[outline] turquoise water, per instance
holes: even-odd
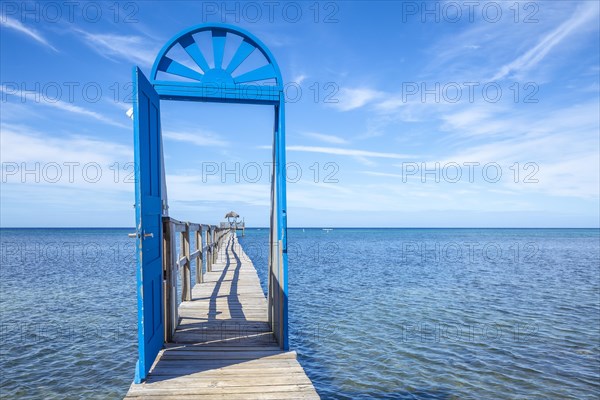
[[[323,398],[352,399],[382,398],[399,399],[596,399],[600,394],[600,231],[596,229],[333,229],[289,229],[291,345]],[[0,394],[1,398],[122,398],[132,380],[136,353],[135,265],[132,240],[126,236],[130,229],[1,229],[0,307],[1,373]],[[257,267],[263,283],[266,273],[268,229],[251,230],[240,241]]]

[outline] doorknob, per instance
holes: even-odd
[[[135,238],[139,237],[139,234],[137,233],[129,233],[128,236],[130,238]]]
[[[144,233],[144,238],[151,237],[149,238],[153,238],[153,233]]]

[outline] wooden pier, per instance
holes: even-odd
[[[182,302],[176,310],[165,310],[166,319],[165,326],[167,342],[164,349],[160,351],[144,383],[132,384],[125,399],[292,399],[319,399],[318,394],[296,358],[296,352],[281,350],[268,321],[267,300],[261,288],[257,273],[252,263],[239,244],[234,230],[206,230],[206,247],[202,246],[202,225],[197,225],[196,238],[200,240],[200,250],[190,253],[190,225],[167,218],[164,223],[165,255],[168,260],[173,260],[171,267],[180,266],[182,280]],[[172,298],[177,276],[176,268],[166,268],[167,279],[166,298]],[[181,232],[181,258],[174,257],[175,241],[168,238],[174,238],[175,232]],[[190,290],[190,263],[196,259],[196,285]],[[206,256],[206,273],[202,273],[202,258]]]

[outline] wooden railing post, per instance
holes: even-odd
[[[170,223],[168,217],[164,217],[162,220],[163,236],[163,300],[163,310],[165,318],[164,331],[165,342],[170,342],[172,339],[172,322],[171,291],[171,246]]]
[[[208,224],[206,233],[207,259],[206,257],[207,263],[207,272],[212,272],[212,259],[213,261],[212,252],[212,229],[210,225],[209,226]]]
[[[218,244],[217,242],[217,238],[216,233],[217,235],[217,230],[216,226],[215,226],[212,232],[213,238],[212,237],[213,245],[213,253],[212,251],[213,261],[212,259],[213,264],[217,262],[218,252],[218,247],[217,249]]]
[[[221,237],[223,231],[218,231],[217,243],[217,247],[219,251],[220,251],[222,243],[221,244],[221,239],[222,235]],[[219,253],[220,252],[217,252],[217,256]]]
[[[168,217],[163,217],[163,256],[164,300],[165,342],[171,342],[178,322],[177,291],[177,273],[176,246],[175,235],[176,231],[174,223],[172,219]]]
[[[185,223],[185,230],[181,234],[181,253],[182,258],[185,258],[181,272],[182,276],[182,301],[191,301],[191,276],[190,243],[190,227],[189,223]]]
[[[195,246],[197,254],[196,259],[196,284],[203,282],[203,258],[202,231],[202,227],[201,225],[195,233]]]

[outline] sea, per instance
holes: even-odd
[[[600,399],[600,229],[400,229],[296,228],[288,230],[290,345],[323,399]],[[132,229],[65,228],[23,229],[0,228],[1,255],[0,284],[0,399],[119,399],[125,395],[133,379],[137,347],[134,241],[126,236]],[[268,253],[268,228],[247,229],[240,242],[257,269],[265,290]]]

